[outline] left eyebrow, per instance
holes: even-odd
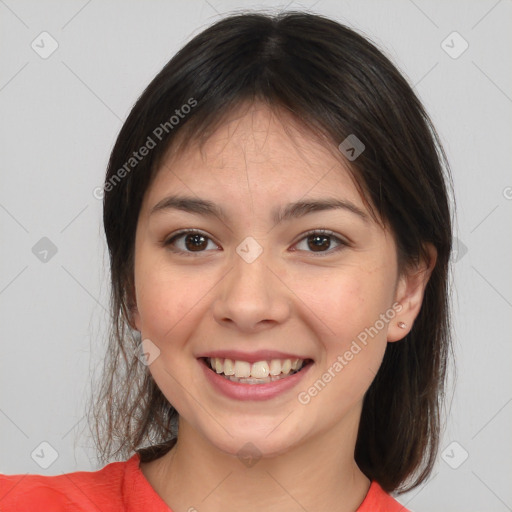
[[[332,199],[323,200],[301,201],[288,204],[283,209],[278,211],[273,214],[273,219],[276,224],[293,218],[299,218],[311,213],[328,210],[339,209],[344,209],[358,216],[365,222],[369,222],[369,217],[366,213],[351,202],[346,200]]]
[[[312,213],[322,211],[338,209],[344,209],[356,215],[366,222],[369,222],[369,217],[366,213],[351,202],[346,200],[334,199],[326,199],[322,200],[298,201],[286,205],[273,211],[272,218],[275,224],[288,220],[299,218]],[[176,209],[192,213],[209,216],[215,216],[226,221],[227,217],[221,207],[211,201],[198,198],[183,196],[168,196],[157,203],[150,211],[150,215],[168,209]]]

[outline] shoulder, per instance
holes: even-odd
[[[36,475],[32,474],[0,475],[0,511],[5,512],[41,512],[50,510],[54,512],[73,510],[77,512],[81,512],[102,510],[102,512],[120,512],[124,510],[123,500],[126,471],[130,465],[137,461],[134,456],[126,462],[114,462],[97,471],[81,471],[52,476]]]
[[[372,481],[368,492],[363,502],[357,510],[357,512],[409,512],[409,510],[407,509],[390,495],[384,491],[376,481]]]

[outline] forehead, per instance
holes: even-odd
[[[147,203],[153,203],[170,191],[185,192],[221,200],[227,196],[233,201],[236,196],[243,198],[245,192],[250,191],[252,200],[254,196],[261,196],[266,201],[292,201],[303,197],[340,196],[364,207],[358,190],[345,160],[334,144],[322,140],[310,129],[301,125],[287,112],[282,109],[273,109],[263,104],[254,104],[234,110],[222,122],[202,143],[191,140],[183,151],[175,152],[172,147],[162,161],[152,184],[146,195]]]

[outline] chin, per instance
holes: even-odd
[[[272,430],[265,428],[264,431],[255,429],[236,432],[232,432],[233,438],[227,434],[221,438],[209,438],[211,444],[224,453],[240,458],[242,462],[246,459],[274,458],[287,452],[297,444],[286,432],[274,432],[269,435]]]

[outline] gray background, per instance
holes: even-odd
[[[458,209],[457,235],[459,248],[453,275],[457,365],[457,382],[439,458],[432,478],[424,486],[398,498],[413,511],[512,511],[512,383],[510,378],[512,311],[512,245],[510,233],[512,202],[511,144],[512,136],[512,75],[510,65],[512,42],[512,4],[511,0],[453,1],[402,0],[390,1],[322,1],[286,4],[212,0],[176,1],[0,1],[0,138],[2,142],[0,204],[1,252],[0,285],[1,358],[0,363],[0,473],[37,473],[50,475],[98,468],[85,425],[84,407],[92,375],[99,371],[108,316],[108,263],[101,223],[101,203],[92,192],[102,181],[109,153],[122,123],[138,95],[181,45],[223,14],[239,8],[306,9],[326,14],[366,34],[390,56],[417,91],[438,129],[452,165]],[[39,53],[50,51],[52,42],[42,31],[47,31],[58,44],[57,51],[43,59]],[[465,42],[456,36],[448,36],[456,30],[470,46],[459,56]],[[46,461],[36,456],[45,452]]]

